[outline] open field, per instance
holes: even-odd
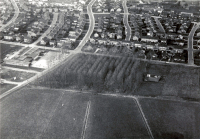
[[[156,139],[164,138],[167,139],[176,139],[174,138],[183,139],[199,139],[200,137],[200,103],[186,102],[173,101],[167,100],[151,99],[145,98],[141,98],[139,101],[141,105],[148,122],[151,129],[155,138]]]
[[[80,138],[86,106],[88,100],[87,95],[67,93],[63,94],[62,91],[48,90],[27,89],[23,89],[16,92],[7,97],[1,101],[1,111],[0,115],[1,119],[1,138],[61,138],[73,138],[75,139]]]
[[[0,43],[0,50],[1,54],[0,52],[0,58],[3,60],[7,54],[11,53],[18,50],[22,48],[21,46],[14,46],[7,44]]]
[[[2,94],[7,91],[11,89],[17,85],[4,83],[2,84],[0,84],[0,94]]]
[[[34,76],[36,74],[34,73],[26,72],[13,70],[7,69],[3,69],[2,67],[1,71],[2,69],[1,78],[9,81],[20,82],[24,81]]]
[[[175,66],[171,66],[170,72],[168,76],[166,76],[166,82],[163,88],[163,95],[169,95],[185,97],[186,98],[191,97],[196,98],[200,98],[200,69],[196,68],[189,67]]]
[[[185,99],[191,99],[189,98],[199,99],[200,97],[200,68],[196,68],[183,66],[177,65],[171,65],[151,64],[147,64],[146,71],[148,73],[154,75],[158,75],[162,76],[161,81],[157,83],[153,82],[145,82],[143,81],[137,88],[134,93],[136,95],[155,96],[172,96],[181,97]]]
[[[0,117],[1,127],[0,125],[1,135],[0,135],[2,139],[7,138],[51,138],[55,139],[59,138],[64,139],[77,139],[83,137],[86,139],[99,138],[103,139],[106,138],[145,138],[149,139],[149,135],[144,122],[137,106],[133,98],[127,98],[110,96],[94,95],[90,93],[83,93],[71,92],[62,90],[46,89],[35,89],[25,88],[13,93],[5,98],[0,102],[1,110]],[[87,106],[90,104],[90,107]]]
[[[86,138],[89,139],[120,139],[124,138],[131,139],[149,139],[151,138],[148,132],[144,122],[137,106],[134,99],[130,98],[111,97],[107,96],[101,96],[97,95],[99,96],[94,96],[91,100],[90,112],[87,124],[86,134]]]

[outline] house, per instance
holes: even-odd
[[[47,44],[49,41],[47,37],[43,38],[40,42],[41,45],[47,45]]]
[[[17,35],[15,39],[17,42],[18,42],[22,41],[23,37],[21,35]]]
[[[99,37],[98,33],[95,33],[94,36],[94,38],[98,38]]]
[[[13,41],[14,40],[14,36],[12,35],[6,35],[5,34],[4,39],[8,41]]]
[[[148,82],[146,81],[155,82],[159,82],[161,78],[161,76],[159,75],[146,74],[144,78],[144,81]]]
[[[24,43],[32,43],[32,38],[29,36],[24,36]]]
[[[55,46],[56,45],[56,41],[54,40],[50,40],[49,43],[50,46]]]
[[[160,39],[161,43],[167,44],[167,39],[161,39],[161,41]]]
[[[148,42],[157,43],[158,42],[158,38],[153,37],[155,38],[149,37],[142,37],[141,40],[143,42]]]

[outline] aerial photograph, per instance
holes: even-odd
[[[200,139],[200,0],[0,0],[0,7],[1,11],[0,22],[0,119],[0,139]]]

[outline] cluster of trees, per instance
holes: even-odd
[[[117,57],[101,56],[91,55],[79,54],[74,56],[71,60],[55,70],[50,73],[45,75],[36,81],[35,84],[42,86],[48,87],[59,88],[65,88],[71,86],[75,86],[80,89],[87,87],[87,88],[92,89],[99,92],[104,91],[113,91],[128,92],[132,91],[142,82],[146,64],[142,62],[129,57]]]

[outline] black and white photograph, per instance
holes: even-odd
[[[0,132],[0,139],[200,139],[200,0],[0,0],[0,7]]]

